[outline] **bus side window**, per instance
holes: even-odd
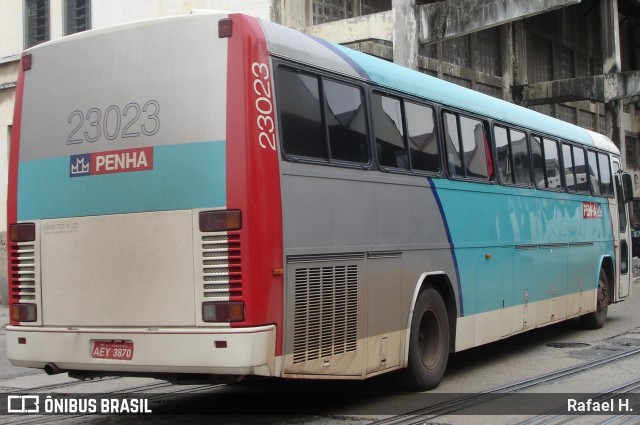
[[[611,173],[611,168],[609,159],[608,155],[602,153],[598,153],[598,165],[600,176],[601,192],[603,196],[613,196],[613,189]]]
[[[589,184],[586,166],[585,153],[584,149],[576,146],[571,147],[573,151],[574,165],[574,171],[576,182],[577,192],[589,193]]]
[[[507,129],[499,126],[494,126],[494,134],[497,157],[497,167],[500,180],[503,184],[512,184],[514,183],[512,170],[510,146],[508,139]]]
[[[546,180],[545,175],[545,163],[542,148],[542,140],[540,136],[532,135],[530,139],[531,141],[531,151],[533,162],[533,176],[536,187],[541,188],[547,188]]]
[[[466,117],[460,115],[460,127],[461,131],[464,156],[464,161],[466,169],[467,177],[489,179],[490,175],[490,154],[488,151],[488,145],[484,127],[481,121]]]
[[[445,140],[449,169],[451,177],[465,177],[475,179],[489,180],[493,173],[493,165],[487,135],[482,121],[469,117],[446,112],[444,114]]]
[[[545,187],[549,189],[558,189],[562,188],[558,142],[555,140],[543,138],[543,142],[545,165],[546,183]]]
[[[449,172],[452,177],[464,177],[464,174],[462,166],[462,161],[460,153],[460,145],[458,132],[457,119],[455,115],[448,113],[444,113],[445,144],[446,145],[447,159]]]
[[[410,150],[411,168],[415,170],[434,172],[440,172],[440,163],[438,149],[438,142],[435,129],[435,121],[433,108],[424,105],[420,105],[410,102],[404,101],[407,124],[408,142]]]
[[[369,163],[369,153],[367,133],[367,123],[362,90],[356,87],[328,80],[323,80],[323,87],[327,106],[326,115],[329,137],[331,159],[360,163]]]
[[[525,133],[514,129],[510,129],[510,143],[513,160],[515,179],[516,184],[531,186],[531,171],[529,151],[526,135]]]
[[[572,155],[572,151],[571,146],[563,143],[562,148],[564,170],[563,171],[565,183],[568,192],[576,192],[577,190],[576,184],[575,169]]]
[[[284,154],[323,159],[328,160],[328,155],[321,110],[319,81],[317,77],[304,74],[284,68],[279,68],[277,74],[277,90],[283,146]]]
[[[372,99],[373,128],[376,142],[376,147],[379,164],[384,167],[398,168],[408,170],[409,166],[406,146],[404,140],[404,127],[402,118],[401,103],[399,99],[374,93]]]
[[[601,186],[599,174],[599,170],[596,153],[590,150],[587,153],[587,157],[588,163],[587,167],[588,181],[591,192],[595,195],[601,195]]]

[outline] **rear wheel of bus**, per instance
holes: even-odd
[[[603,327],[605,323],[608,311],[609,297],[609,285],[607,276],[603,268],[600,271],[597,292],[596,310],[594,312],[581,316],[580,319],[582,326],[587,329],[599,329]]]
[[[436,387],[440,382],[444,374],[447,365],[450,345],[450,336],[447,309],[443,299],[439,292],[434,288],[430,286],[418,295],[412,318],[410,334],[408,367],[400,372],[401,383],[406,389],[422,391]]]

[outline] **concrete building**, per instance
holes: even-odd
[[[3,0],[0,9],[0,25],[4,33],[0,40],[0,199],[6,199],[7,154],[10,139],[18,61],[22,51],[30,46],[89,28],[98,28],[141,19],[188,13],[195,9],[213,9],[245,12],[289,26],[511,102],[519,104],[607,135],[620,146],[627,170],[634,174],[636,195],[640,200],[640,0],[230,0],[145,0],[141,1],[109,0]],[[0,208],[0,255],[6,255],[5,202]],[[6,280],[0,276],[0,296],[6,300]],[[640,202],[634,202],[635,217],[640,223]]]

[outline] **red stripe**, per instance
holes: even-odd
[[[25,75],[21,60],[18,67],[18,76],[15,99],[10,149],[9,161],[8,178],[7,229],[9,229],[9,225],[17,222],[17,201],[18,179],[19,153],[22,117],[24,86],[24,79]],[[17,249],[17,245],[8,241],[8,274],[9,286],[8,290],[9,304],[13,304],[14,294],[14,286],[12,257],[12,253]],[[9,322],[15,326],[20,323],[12,320]]]
[[[276,355],[282,355],[283,313],[283,274],[276,272],[283,269],[282,211],[280,185],[279,160],[275,139],[276,132],[273,105],[273,81],[265,37],[259,22],[256,18],[238,14],[231,14],[233,34],[228,40],[227,133],[227,209],[241,209],[243,216],[243,227],[240,232],[242,264],[242,295],[231,299],[242,299],[245,303],[245,322],[233,323],[233,326],[253,326],[269,324],[277,324]]]

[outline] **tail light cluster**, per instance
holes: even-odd
[[[34,242],[36,238],[36,229],[34,223],[17,223],[9,226],[9,235],[10,247],[9,251],[10,259],[10,269],[11,305],[11,320],[13,323],[36,322],[38,319],[37,308],[37,304],[26,302],[34,298],[35,288],[30,287],[35,285],[35,259],[34,254],[35,250],[34,246],[29,242]]]
[[[204,211],[199,214],[199,230],[204,233],[223,232],[230,232],[237,231],[242,229],[242,215],[240,210],[214,210],[212,211]],[[202,318],[203,322],[211,323],[230,322],[241,322],[245,320],[245,306],[243,301],[237,301],[226,300],[222,301],[207,301],[202,304]],[[232,276],[238,273],[231,273],[232,268],[237,270],[240,262],[240,258],[228,258],[229,280],[229,293],[233,294],[232,285]],[[232,235],[228,235],[228,257],[231,257],[231,243],[229,243]],[[234,238],[240,238],[236,234]]]

